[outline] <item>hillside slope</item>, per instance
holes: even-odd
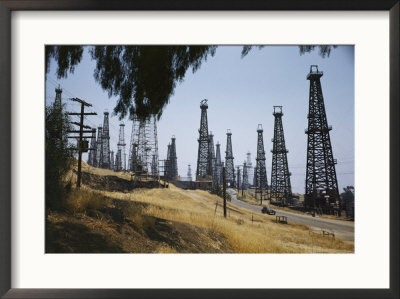
[[[259,214],[228,204],[228,218],[223,218],[222,199],[205,191],[195,190],[182,190],[170,184],[170,188],[152,188],[144,182],[141,186],[133,186],[128,174],[97,169],[84,165],[83,186],[80,191],[72,190],[70,194],[64,211],[48,211],[46,222],[46,252],[73,252],[88,253],[93,252],[182,253],[196,253],[200,252],[213,253],[225,252],[248,253],[349,253],[354,252],[354,244],[312,233],[304,225],[283,224],[275,223],[273,216]],[[72,182],[75,178],[74,171],[70,176]]]

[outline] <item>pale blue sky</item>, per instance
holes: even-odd
[[[210,56],[194,75],[189,69],[183,82],[177,86],[158,124],[159,159],[166,159],[167,145],[172,135],[176,136],[178,163],[178,171],[181,176],[186,176],[188,163],[192,165],[192,175],[196,170],[198,143],[198,130],[200,123],[200,101],[205,98],[209,100],[208,119],[209,129],[214,135],[214,143],[221,142],[221,153],[224,157],[226,142],[226,130],[231,128],[234,160],[235,165],[242,164],[246,157],[247,150],[251,152],[254,167],[255,161],[257,134],[257,124],[263,124],[268,182],[270,183],[272,153],[271,155],[274,119],[272,105],[283,106],[283,124],[288,154],[289,169],[292,174],[291,180],[293,192],[304,193],[307,138],[304,132],[307,126],[309,81],[305,79],[311,64],[316,64],[324,74],[321,80],[328,122],[332,126],[331,137],[334,158],[338,161],[336,168],[340,193],[346,185],[354,185],[354,46],[340,46],[332,51],[329,58],[323,58],[318,55],[318,50],[300,56],[298,46],[268,46],[260,50],[255,47],[245,58],[241,59],[241,46],[219,46],[214,57]],[[103,123],[103,113],[106,108],[111,114],[116,102],[116,98],[110,98],[94,80],[93,73],[95,63],[85,51],[82,61],[76,68],[74,74],[70,74],[67,79],[57,80],[53,62],[46,84],[46,104],[53,102],[55,97],[55,85],[60,84],[63,89],[63,101],[70,111],[78,111],[78,107],[66,98],[78,97],[93,104],[93,110],[100,115],[87,117],[88,125],[97,126]],[[110,115],[110,148],[115,151],[117,147],[119,124],[118,117]],[[130,121],[125,120],[125,141],[129,145],[132,125]],[[85,162],[88,157],[84,155]]]

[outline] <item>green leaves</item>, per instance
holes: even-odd
[[[68,71],[73,73],[76,65],[80,63],[82,57],[83,51],[83,46],[45,46],[45,54],[46,74],[49,70],[50,62],[53,57],[57,63],[57,75],[58,79],[67,77]]]
[[[109,96],[117,96],[119,98],[113,112],[122,119],[129,114],[131,118],[135,115],[140,118],[144,118],[152,114],[156,115],[160,117],[164,108],[168,104],[170,97],[173,93],[177,83],[182,82],[186,73],[187,69],[191,67],[193,72],[199,69],[202,62],[206,59],[209,54],[214,55],[216,46],[95,46],[90,51],[92,59],[96,60],[96,67],[94,73],[95,80],[100,84],[103,89],[107,91]]]

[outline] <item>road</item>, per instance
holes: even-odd
[[[354,241],[354,222],[340,220],[336,220],[317,217],[313,217],[310,215],[305,215],[284,211],[274,207],[274,210],[276,210],[276,215],[286,216],[289,223],[293,223],[302,224],[310,227],[316,229],[325,229],[334,232],[335,236],[343,240]],[[261,206],[254,205],[241,201],[237,200],[236,196],[236,192],[228,188],[227,193],[229,193],[231,197],[231,203],[240,207],[260,213],[261,213]]]

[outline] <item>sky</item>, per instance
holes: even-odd
[[[306,78],[311,65],[316,65],[323,74],[321,81],[328,123],[333,128],[330,134],[334,158],[338,161],[336,169],[340,193],[345,186],[354,185],[354,46],[340,46],[332,50],[330,57],[322,58],[317,51],[300,55],[298,46],[267,46],[261,49],[253,48],[246,57],[241,58],[242,46],[219,46],[214,56],[209,56],[196,73],[189,68],[183,82],[178,84],[158,124],[158,146],[160,159],[165,159],[167,154],[167,145],[175,134],[179,176],[185,177],[190,163],[193,177],[196,171],[200,120],[200,100],[208,99],[208,128],[214,135],[214,144],[220,141],[222,161],[225,155],[227,129],[231,129],[234,165],[243,164],[248,150],[251,154],[253,166],[255,166],[258,124],[262,123],[268,181],[270,185],[272,156],[271,151],[274,125],[273,106],[283,106],[283,115],[282,120],[288,156],[288,162],[293,192],[304,193],[305,183],[307,138],[306,134],[309,92],[309,82]],[[55,100],[55,87],[59,85],[63,89],[62,100],[66,105],[68,111],[78,112],[80,105],[70,101],[70,97],[78,97],[92,104],[88,111],[98,112],[98,116],[87,116],[84,123],[93,127],[102,126],[104,111],[110,111],[110,148],[115,152],[117,148],[120,120],[112,114],[117,98],[109,96],[95,80],[93,74],[95,64],[85,47],[82,61],[66,79],[57,79],[54,60],[46,77],[46,106]],[[128,152],[132,126],[132,122],[125,118],[125,140]],[[83,159],[87,161],[87,154],[83,154]]]

